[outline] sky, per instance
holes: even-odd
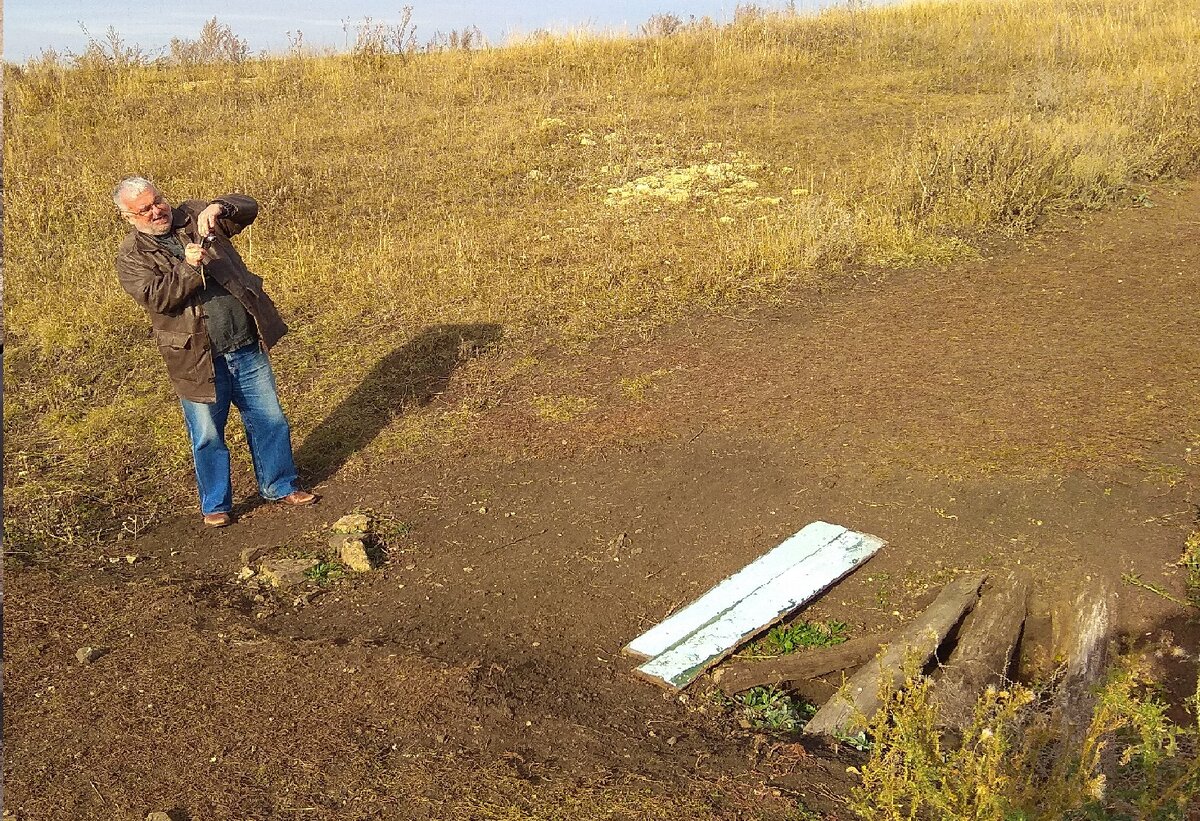
[[[302,31],[304,43],[343,50],[348,46],[347,21],[353,24],[369,17],[376,22],[397,23],[403,6],[412,5],[417,41],[424,44],[437,33],[477,26],[492,44],[502,44],[507,36],[525,34],[541,29],[560,31],[582,28],[636,32],[639,25],[655,14],[671,13],[683,18],[708,16],[721,23],[731,19],[739,0],[491,0],[439,0],[422,4],[419,0],[175,0],[168,2],[119,0],[3,0],[3,47],[5,60],[21,63],[51,47],[59,52],[81,53],[89,42],[80,24],[97,40],[102,40],[111,25],[126,43],[138,45],[150,52],[165,48],[173,37],[196,39],[204,22],[213,17],[226,24],[256,52],[282,52],[288,48],[288,32]],[[834,0],[798,0],[796,7],[809,11],[832,4]],[[782,8],[783,0],[764,0],[756,4],[764,8]]]

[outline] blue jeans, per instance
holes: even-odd
[[[292,453],[290,429],[277,397],[275,380],[267,356],[256,342],[229,353],[213,355],[216,402],[206,403],[180,399],[192,446],[199,495],[203,514],[232,511],[232,491],[230,473],[230,457],[224,434],[231,403],[239,409],[247,437],[260,494],[267,500],[279,499],[300,488]]]

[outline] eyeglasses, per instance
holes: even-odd
[[[132,216],[140,218],[145,218],[157,207],[165,204],[166,199],[159,193],[154,200],[148,205],[142,208],[135,210],[126,210],[125,213]]]

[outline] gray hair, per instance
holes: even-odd
[[[157,190],[156,186],[148,179],[138,176],[131,176],[121,180],[114,189],[112,196],[114,204],[119,211],[125,211],[126,209],[122,201],[125,196],[136,196],[149,189]]]

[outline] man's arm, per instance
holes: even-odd
[[[202,236],[215,231],[227,237],[234,236],[254,221],[258,213],[258,204],[252,197],[239,194],[226,194],[216,198],[197,215],[197,227]]]
[[[118,278],[123,289],[128,293],[144,308],[154,313],[170,313],[183,307],[192,293],[204,286],[203,278],[199,269],[183,261],[176,261],[170,272],[164,273],[143,256],[123,251],[118,254],[116,262]]]

